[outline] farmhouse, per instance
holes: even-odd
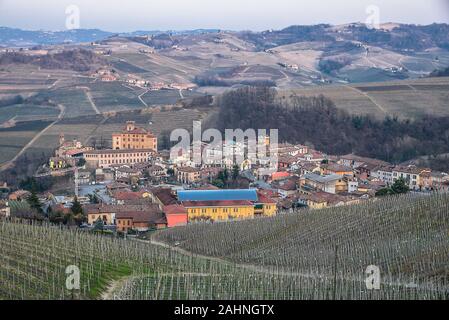
[[[355,200],[350,198],[325,192],[318,192],[309,195],[303,196],[305,199],[308,207],[314,209],[322,209],[331,206],[341,206],[349,204],[353,204],[359,202],[359,200]]]
[[[149,203],[142,205],[114,205],[94,204],[90,204],[83,206],[84,211],[88,214],[88,224],[92,225],[99,220],[101,220],[107,225],[116,225],[116,218],[119,213],[136,212],[159,212],[161,211],[158,205]]]
[[[133,230],[141,232],[145,232],[153,228],[157,229],[161,229],[167,227],[167,221],[164,213],[160,211],[157,207],[153,207],[151,210],[141,211],[137,211],[121,212],[116,215],[116,221],[117,231],[122,232],[128,232],[129,230]]]
[[[175,169],[175,173],[177,178],[177,181],[184,184],[192,184],[199,181],[201,177],[201,170],[191,167],[180,167]]]
[[[403,166],[396,166],[393,170],[393,183],[401,178],[406,181],[410,189],[414,190],[418,190],[420,187],[424,187],[422,181],[421,176],[427,173],[431,173],[431,169],[424,169],[413,166],[401,167]]]
[[[334,163],[330,163],[328,164],[323,164],[321,167],[321,174],[324,175],[332,175],[330,174],[345,176],[354,176],[354,173],[352,168],[342,165]]]
[[[312,173],[307,173],[302,179],[301,185],[304,185],[314,189],[318,190],[332,194],[336,194],[338,189],[337,184],[341,184],[343,181],[343,176],[334,174],[330,175],[323,176]]]

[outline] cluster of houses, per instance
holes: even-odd
[[[42,199],[54,211],[69,212],[75,196],[83,206],[89,226],[94,226],[98,223],[121,232],[142,231],[177,226],[199,221],[223,221],[233,219],[246,219],[261,216],[271,216],[301,207],[316,209],[354,204],[373,198],[378,191],[391,185],[402,177],[412,191],[449,191],[449,178],[447,174],[413,166],[395,166],[383,161],[354,155],[336,156],[328,155],[303,145],[279,144],[277,148],[277,167],[270,171],[264,170],[267,164],[261,159],[254,163],[246,159],[238,166],[226,159],[218,164],[206,161],[200,165],[194,164],[190,151],[173,154],[169,151],[158,151],[157,137],[148,130],[137,127],[135,122],[129,120],[122,131],[113,134],[111,148],[98,150],[84,146],[76,140],[68,141],[61,134],[59,147],[48,163],[52,172],[60,172],[72,167],[76,168],[74,196],[44,195]],[[226,153],[245,154],[245,142],[225,142],[219,151],[202,142],[201,149],[209,160]],[[230,190],[217,186],[216,179],[222,179],[225,171],[230,175],[238,168],[238,178],[246,186]],[[9,194],[8,201],[23,201],[28,195],[26,191],[20,190]],[[0,212],[4,217],[10,215],[7,202],[0,202]]]
[[[101,68],[97,70],[92,74],[91,73],[91,77],[101,80],[103,82],[111,82],[119,80],[120,77],[118,73],[114,70],[107,69],[103,68]]]
[[[174,83],[154,82],[143,79],[129,73],[126,83],[129,85],[141,88],[145,88],[151,91],[168,90],[193,90],[197,85],[190,83]]]

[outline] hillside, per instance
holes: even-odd
[[[351,153],[397,163],[413,159],[418,156],[433,154],[440,154],[449,152],[449,116],[438,117],[426,115],[414,120],[399,118],[387,115],[381,120],[368,115],[356,116],[336,107],[332,100],[322,95],[314,96],[307,96],[293,95],[287,98],[273,89],[260,87],[247,87],[228,92],[216,99],[221,111],[215,125],[224,132],[228,128],[245,130],[253,128],[279,129],[279,142],[306,144],[331,155],[342,155]]]
[[[449,196],[435,194],[430,196],[390,198],[351,207],[326,209],[321,211],[302,211],[266,219],[214,224],[195,224],[159,232],[153,241],[126,240],[45,225],[0,221],[0,299],[152,299],[228,300],[234,299],[446,299],[449,282],[447,234],[449,205]],[[366,291],[364,270],[370,265],[375,265],[381,268],[381,291]],[[72,291],[65,289],[67,266],[77,266],[81,272],[80,290]]]
[[[65,70],[71,70],[81,72],[89,71],[99,66],[105,65],[107,61],[96,55],[91,51],[82,49],[77,49],[75,50],[65,50],[61,52],[52,54],[47,54],[36,56],[32,56],[17,52],[0,54],[0,67],[3,67],[7,65],[12,65],[31,64],[43,69],[54,70],[54,69]]]
[[[195,76],[208,79],[213,75],[215,81],[206,82],[214,88],[220,88],[248,81],[273,81],[279,88],[298,88],[312,85],[330,83],[353,83],[413,79],[427,75],[437,69],[445,69],[449,64],[449,24],[435,24],[424,26],[397,24],[384,25],[379,29],[370,29],[359,23],[344,25],[333,26],[324,24],[311,26],[291,26],[283,29],[259,32],[243,31],[199,30],[185,31],[140,31],[128,33],[115,34],[98,30],[73,30],[61,32],[27,31],[16,29],[0,28],[0,45],[16,47],[21,46],[30,48],[34,45],[51,46],[81,46],[95,50],[112,51],[111,61],[119,60],[125,74],[130,67],[145,75],[163,79],[165,73],[169,73],[172,80],[181,79],[193,81]],[[228,79],[222,79],[221,73],[227,74],[240,67],[240,71],[235,73]]]
[[[370,265],[378,265],[382,274],[382,283],[404,283],[410,288],[439,287],[448,287],[449,281],[447,234],[449,211],[449,195],[436,194],[429,196],[415,196],[411,195],[380,200],[349,207],[332,208],[316,211],[303,210],[292,214],[279,215],[272,218],[262,218],[258,220],[209,224],[196,224],[161,232],[157,236],[157,240],[176,245],[195,254],[211,256],[242,265],[247,265],[256,270],[272,270],[279,274],[300,274],[305,276],[330,277],[336,274],[339,279],[365,279],[364,270]],[[361,292],[344,292],[354,298]]]

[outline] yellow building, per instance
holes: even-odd
[[[258,194],[256,190],[196,190],[192,191],[178,191],[178,199],[187,210],[189,221],[202,220],[207,220],[220,221],[232,219],[243,219],[252,218],[256,216],[271,216],[275,215],[277,210],[276,203],[272,200],[265,196]]]
[[[117,133],[112,134],[112,145],[113,149],[117,150],[130,149],[151,149],[157,152],[157,137],[150,132],[144,129],[136,127],[134,121],[128,121],[126,127],[123,132]]]
[[[231,219],[245,219],[254,217],[255,213],[254,205],[249,201],[233,201],[190,201],[182,202],[183,206],[187,209],[189,221],[193,221],[199,219],[211,219],[215,221],[221,221]]]

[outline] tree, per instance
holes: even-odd
[[[48,217],[50,222],[56,224],[64,224],[64,222],[65,218],[63,213],[59,211],[54,212],[52,211],[48,213]]]
[[[78,161],[77,165],[78,167],[82,167],[86,164],[86,160],[84,158],[80,158]]]
[[[96,194],[89,194],[88,196],[90,201],[92,204],[96,204],[100,203],[100,202]]]
[[[40,214],[43,213],[42,205],[35,191],[32,191],[31,195],[28,197],[27,201],[31,208]]]
[[[238,165],[234,165],[232,171],[232,178],[234,181],[238,178],[240,173],[240,169]]]
[[[390,195],[405,194],[409,192],[410,190],[406,182],[403,178],[399,178],[391,187],[381,189],[375,193],[377,197],[381,197]]]
[[[99,218],[95,223],[93,229],[95,231],[103,231],[104,227],[104,222],[103,220]]]
[[[393,194],[404,194],[409,192],[410,190],[406,182],[403,178],[399,178],[399,179],[395,181],[395,183],[391,186],[391,190]]]
[[[77,197],[75,196],[71,209],[72,213],[76,216],[77,215],[83,215],[83,209]]]
[[[375,197],[382,197],[387,196],[391,194],[391,189],[389,188],[385,188],[378,190],[375,195],[377,196]]]
[[[225,186],[225,182],[224,184],[223,180],[219,179],[216,179],[212,181],[212,185],[213,185],[221,189],[223,189]]]

